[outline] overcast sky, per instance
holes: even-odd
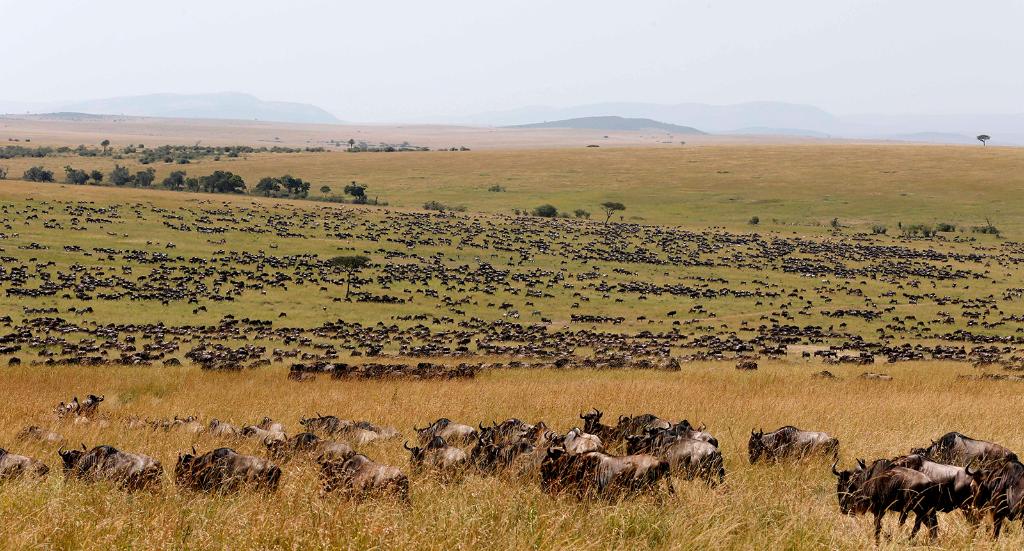
[[[264,99],[315,103],[350,121],[384,121],[467,114],[532,105],[566,106],[610,101],[731,103],[766,100],[813,104],[835,113],[1024,113],[1024,1],[1018,0],[796,0],[612,1],[597,0],[429,1],[177,0],[173,2],[0,0],[0,52],[0,99],[11,101],[65,101],[160,92],[195,93],[221,91],[246,91]]]

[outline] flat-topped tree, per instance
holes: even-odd
[[[987,145],[987,141],[991,139],[990,135],[985,134],[981,134],[976,137],[976,139],[980,141],[983,145],[983,146]]]
[[[328,265],[339,269],[347,273],[346,291],[345,298],[347,301],[349,298],[352,278],[354,274],[358,272],[369,264],[370,260],[368,257],[361,255],[352,255],[350,256],[337,256],[328,260]]]
[[[605,212],[606,216],[605,224],[607,225],[613,213],[619,211],[624,211],[626,208],[624,204],[617,202],[608,201],[601,204],[601,209]]]

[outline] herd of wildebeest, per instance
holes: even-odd
[[[531,423],[515,418],[473,426],[442,418],[411,430],[412,445],[397,428],[320,414],[300,419],[301,432],[289,436],[284,425],[266,417],[251,425],[237,426],[214,418],[204,425],[193,416],[159,420],[124,419],[126,429],[204,433],[226,444],[200,454],[195,448],[179,453],[170,479],[182,491],[223,494],[247,490],[276,492],[290,462],[311,461],[318,465],[321,498],[337,493],[352,499],[389,498],[410,502],[410,478],[400,467],[379,463],[357,450],[372,442],[402,438],[412,472],[454,485],[469,473],[535,481],[546,494],[569,494],[581,499],[623,499],[647,493],[666,499],[674,494],[673,477],[699,481],[713,488],[726,483],[726,472],[718,441],[703,424],[695,428],[688,420],[673,422],[652,414],[620,415],[615,424],[603,424],[604,412],[594,409],[579,415],[582,425],[559,434],[542,421]],[[829,434],[785,426],[773,431],[751,430],[747,453],[751,465],[827,459],[837,480],[836,496],[842,514],[873,514],[875,539],[880,537],[883,517],[889,512],[898,514],[901,527],[912,512],[915,516],[911,539],[924,525],[932,538],[937,534],[937,513],[961,512],[973,526],[989,515],[994,537],[999,537],[1003,521],[1024,518],[1024,466],[1015,453],[1000,445],[951,432],[904,455],[867,462],[859,458],[850,470],[839,470],[840,442]],[[89,482],[105,481],[127,491],[159,491],[168,477],[159,459],[105,445],[66,450],[61,434],[32,425],[19,433],[18,440],[37,439],[56,446],[65,478]],[[0,480],[46,477],[51,469],[44,461],[0,449]],[[104,396],[89,395],[85,400],[62,403],[55,409],[57,418],[77,424],[109,426],[109,419],[96,415]],[[265,456],[240,454],[228,446],[252,438],[266,447]]]

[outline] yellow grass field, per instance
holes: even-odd
[[[790,466],[749,465],[745,454],[750,429],[791,423],[832,433],[841,440],[842,463],[849,466],[855,458],[897,455],[955,426],[970,434],[996,437],[1011,448],[1024,449],[1024,431],[1019,422],[1019,389],[995,383],[957,382],[954,377],[971,369],[953,363],[907,363],[891,369],[895,382],[855,380],[856,368],[832,368],[842,379],[834,382],[810,379],[818,364],[800,362],[772,362],[749,374],[718,363],[689,364],[679,373],[624,371],[492,371],[474,381],[441,383],[400,381],[286,383],[277,367],[243,377],[187,369],[87,368],[6,368],[0,389],[6,400],[0,412],[1,439],[10,443],[16,426],[28,419],[45,423],[50,406],[83,388],[106,390],[104,408],[114,425],[102,430],[58,425],[71,445],[105,443],[154,455],[170,470],[178,454],[196,446],[202,451],[220,443],[210,438],[126,428],[119,422],[132,414],[153,418],[190,413],[244,424],[267,414],[294,430],[300,417],[318,411],[394,425],[408,435],[412,426],[443,415],[467,422],[497,420],[516,415],[532,422],[542,419],[562,431],[579,424],[577,413],[594,405],[609,413],[653,411],[667,418],[704,422],[720,440],[726,463],[727,483],[716,489],[677,479],[675,497],[579,502],[569,497],[552,498],[540,492],[537,480],[468,476],[463,482],[442,485],[427,475],[413,475],[410,507],[386,500],[358,503],[318,496],[314,465],[302,461],[285,464],[281,490],[275,495],[204,496],[176,490],[169,477],[162,492],[127,494],[106,486],[64,481],[57,471],[42,483],[23,481],[3,485],[0,494],[5,519],[0,534],[3,548],[302,549],[355,548],[419,549],[478,548],[623,548],[858,549],[872,546],[870,519],[842,517],[837,511],[834,479],[825,460]],[[1024,531],[1013,525],[996,544],[983,530],[972,530],[958,513],[940,518],[940,539],[933,543],[944,548],[1015,549],[1024,544]],[[376,459],[408,468],[401,438],[362,449]],[[20,448],[58,465],[54,447],[32,444]],[[881,547],[904,547],[909,525]],[[238,450],[258,451],[258,445],[246,441]],[[897,530],[892,516],[885,530]]]

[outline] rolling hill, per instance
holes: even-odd
[[[551,128],[588,129],[608,131],[630,131],[653,130],[682,134],[703,135],[707,133],[692,127],[661,122],[646,118],[629,118],[617,116],[592,116],[511,126],[515,128]]]

